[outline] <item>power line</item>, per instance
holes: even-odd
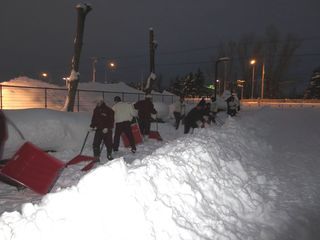
[[[212,49],[216,49],[220,47],[222,45],[211,45],[213,46],[209,46],[197,48],[192,48],[180,50],[172,51],[166,51],[157,53],[157,55],[161,56],[162,55],[174,55],[187,53],[192,52],[202,51]],[[101,56],[96,58],[101,59],[121,59],[125,58],[128,59],[133,58],[137,58],[148,57],[148,55],[146,54],[138,54],[136,55],[119,56],[111,57]],[[320,36],[313,36],[311,37],[297,38],[298,41],[307,41],[320,40]],[[286,40],[279,40],[277,41],[262,41],[260,42],[265,43],[282,42]],[[239,45],[243,45],[243,44],[255,42],[255,40],[254,40],[243,43],[236,43]]]

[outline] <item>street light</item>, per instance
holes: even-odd
[[[114,61],[111,61],[107,62],[105,69],[105,83],[107,83],[107,72],[108,68],[112,70],[114,70],[117,66],[115,62]]]
[[[40,75],[45,78],[49,75],[48,74],[44,72]]]
[[[218,91],[220,96],[221,92],[220,89],[221,91],[221,81],[217,79],[216,81],[218,84],[218,88],[219,90]]]
[[[218,59],[217,59],[215,63],[215,74],[214,85],[215,89],[214,90],[214,95],[216,99],[217,93],[217,84],[218,82],[217,83],[218,78],[217,80],[218,76],[218,65],[220,62],[224,62],[232,60],[228,57],[223,57]]]
[[[251,99],[253,99],[254,87],[254,80],[255,68],[256,60],[254,59],[253,58],[250,62],[250,63],[252,66],[252,77],[251,92]]]

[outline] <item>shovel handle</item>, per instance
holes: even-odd
[[[91,131],[87,131],[83,144],[81,149],[80,154],[81,155],[87,140],[88,136],[90,132]]]

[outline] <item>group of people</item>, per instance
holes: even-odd
[[[216,123],[216,115],[218,112],[218,106],[217,102],[216,97],[212,96],[210,102],[206,102],[205,98],[202,98],[197,105],[193,108],[186,114],[186,107],[184,97],[180,97],[178,101],[174,103],[174,108],[173,113],[175,120],[175,128],[178,129],[181,121],[184,123],[184,132],[185,134],[189,133],[190,129],[199,128],[199,127],[203,128],[205,125],[205,123],[211,124],[212,123]],[[236,94],[232,94],[226,99],[227,107],[227,114],[231,116],[235,116],[240,109],[240,103],[238,98]]]
[[[113,160],[112,152],[117,152],[119,148],[121,134],[124,133],[127,137],[129,141],[132,153],[136,153],[136,143],[131,128],[131,124],[132,120],[138,117],[138,122],[141,133],[144,136],[148,136],[152,119],[152,115],[157,113],[152,102],[151,95],[146,95],[144,100],[140,100],[134,104],[123,102],[119,96],[114,97],[114,105],[111,107],[107,106],[103,99],[99,100],[93,112],[90,126],[90,130],[94,130],[95,132],[93,143],[93,153],[96,161],[100,161],[101,147],[102,141],[106,147],[108,160]],[[113,128],[115,128],[114,133],[114,137],[113,134]],[[135,115],[137,110],[137,116]]]
[[[206,103],[205,99],[203,97],[200,102],[186,114],[186,107],[184,99],[184,97],[180,97],[179,101],[178,101],[174,103],[174,108],[173,113],[175,120],[175,128],[178,129],[181,121],[184,125],[184,132],[185,134],[189,133],[190,129],[198,128],[199,127],[203,127],[206,122],[210,124],[211,122],[215,122],[215,116],[218,111],[216,100],[213,96],[211,99],[211,103]]]

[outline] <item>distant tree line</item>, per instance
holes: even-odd
[[[320,99],[320,67],[313,71],[313,74],[310,81],[309,85],[306,90],[304,94],[304,98],[307,99]]]
[[[184,76],[178,76],[173,80],[172,80],[168,89],[167,90],[179,96],[192,97],[208,96],[212,95],[213,91],[213,90],[206,87],[205,84],[205,77],[203,72],[199,69],[194,73],[192,72],[189,73]]]
[[[288,73],[289,67],[292,67],[294,63],[293,56],[295,52],[301,44],[301,42],[294,34],[287,34],[284,36],[273,26],[269,26],[266,30],[264,35],[259,37],[254,34],[246,34],[238,41],[230,41],[226,43],[221,43],[219,47],[218,56],[212,59],[212,68],[210,71],[213,76],[214,72],[214,64],[216,60],[221,57],[228,57],[232,60],[218,66],[218,79],[223,83],[228,83],[227,89],[236,89],[236,80],[240,79],[245,80],[244,89],[244,97],[250,97],[252,82],[252,71],[253,66],[250,65],[250,59],[256,59],[254,81],[254,98],[260,97],[261,83],[263,68],[264,66],[264,97],[269,98],[277,98],[282,97],[287,87],[287,83],[293,83],[297,80],[289,78]]]

